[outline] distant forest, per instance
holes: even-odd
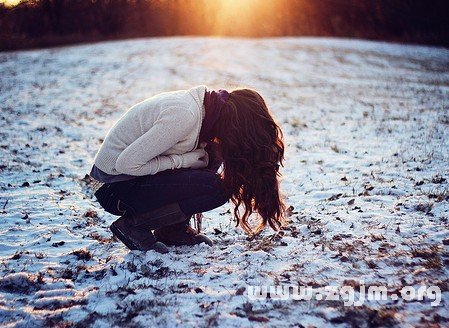
[[[46,0],[24,1],[18,5],[10,8],[0,3],[0,50],[7,50],[126,38],[153,36],[194,35],[211,35],[253,37],[292,36],[325,36],[348,37],[449,46],[449,0],[253,0]]]

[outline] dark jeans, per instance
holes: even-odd
[[[132,180],[104,184],[95,194],[101,206],[108,212],[114,215],[135,214],[143,213],[173,202],[178,202],[181,209],[187,217],[197,213],[205,212],[220,206],[227,202],[232,194],[224,189],[219,175],[213,171],[206,169],[195,169],[181,168],[183,169],[168,170],[160,172],[154,175],[150,175],[138,177]]]

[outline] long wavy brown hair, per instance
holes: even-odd
[[[224,186],[232,192],[231,200],[234,204],[234,215],[239,225],[248,233],[259,233],[267,224],[276,231],[287,222],[284,215],[285,205],[279,189],[279,166],[283,166],[284,156],[284,147],[282,130],[274,120],[262,96],[256,91],[244,88],[235,90],[229,93],[229,97],[221,112],[216,128],[216,133],[223,162],[222,178]],[[261,219],[255,230],[249,225],[248,218],[253,213],[258,213]],[[242,204],[245,208],[242,216],[239,212],[239,208]]]

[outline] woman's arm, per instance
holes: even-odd
[[[168,169],[173,168],[173,160],[176,168],[181,165],[181,158],[178,156],[165,156],[159,155],[169,149],[185,137],[195,127],[195,118],[191,113],[186,110],[177,108],[168,108],[162,112],[151,128],[122,151],[115,164],[115,168],[118,172],[135,176],[150,175]]]

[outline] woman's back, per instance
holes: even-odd
[[[145,164],[157,155],[182,154],[196,148],[204,111],[202,104],[206,87],[201,85],[194,88],[162,93],[147,99],[131,107],[114,125],[109,131],[94,160],[96,166],[105,173],[113,175],[123,174],[140,175],[149,174],[154,172],[151,167],[144,168]]]

